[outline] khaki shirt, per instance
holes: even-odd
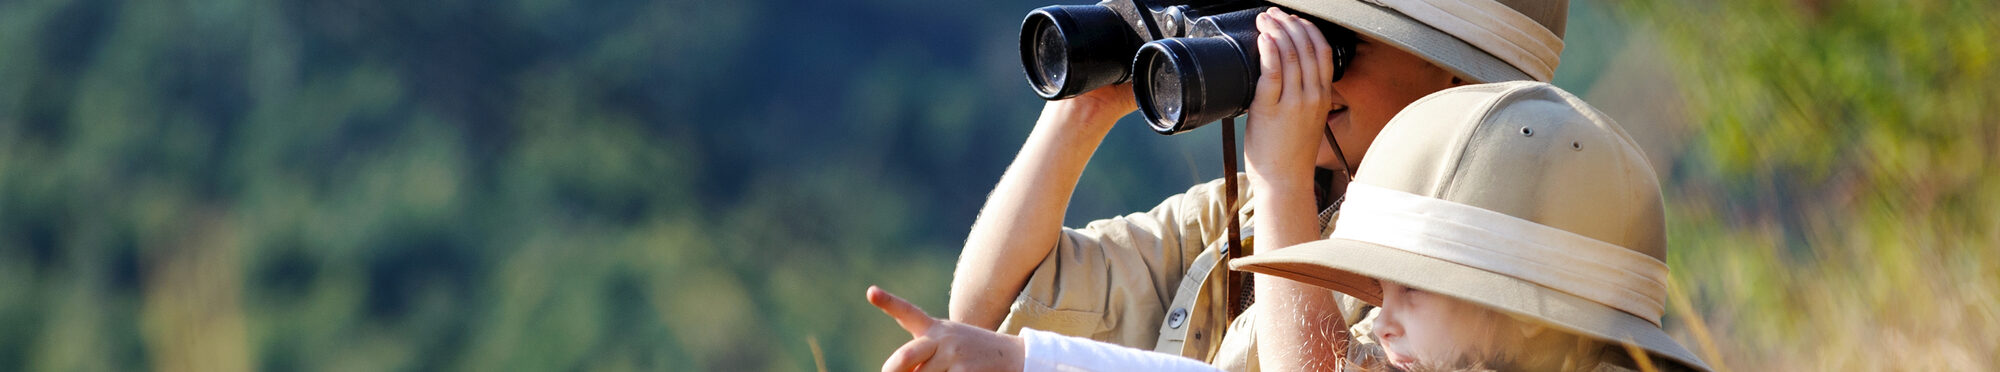
[[[1245,249],[1252,249],[1254,238],[1248,179],[1239,174],[1239,199],[1236,205],[1224,205],[1224,182],[1220,179],[1192,187],[1183,194],[1172,196],[1150,211],[1095,221],[1080,229],[1064,229],[1055,249],[1037,266],[999,329],[1017,335],[1023,327],[1185,356],[1208,362],[1226,370],[1256,370],[1253,309],[1231,323],[1224,298],[1226,244],[1227,212],[1239,213]],[[1363,303],[1336,292],[1344,317],[1353,326],[1360,318]],[[1321,235],[1330,230],[1325,224]]]

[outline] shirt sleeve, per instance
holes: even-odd
[[[1012,334],[1028,327],[1133,347],[1150,348],[1157,341],[1160,323],[1191,261],[1209,245],[1221,240],[1226,231],[1227,216],[1240,210],[1250,197],[1246,181],[1239,176],[1239,199],[1235,206],[1224,205],[1224,183],[1220,179],[1190,188],[1187,192],[1170,197],[1150,211],[1095,221],[1079,229],[1063,228],[1056,247],[1035,269],[999,329]]]
[[[1024,372],[1130,371],[1169,372],[1196,371],[1204,372],[1221,370],[1196,360],[1174,355],[1146,351],[1080,338],[1040,331],[1030,328],[1021,331],[1025,348]]]

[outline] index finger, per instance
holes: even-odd
[[[871,286],[866,293],[869,302],[897,321],[900,325],[914,337],[921,337],[938,321],[929,316],[920,308],[875,286]]]

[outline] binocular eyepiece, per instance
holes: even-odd
[[[1043,7],[1030,12],[1022,24],[1021,47],[1023,63],[1029,81],[1040,98],[1052,100],[1070,98],[1098,88],[1132,80],[1136,100],[1153,130],[1163,134],[1181,133],[1220,119],[1241,115],[1249,108],[1259,73],[1255,16],[1271,6],[1261,1],[1232,0],[1190,1],[1107,0],[1093,5]],[[1314,19],[1315,24],[1332,47],[1335,66],[1334,80],[1338,80],[1352,56],[1356,40],[1351,31]]]

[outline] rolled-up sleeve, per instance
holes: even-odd
[[[1187,192],[1172,196],[1150,211],[1095,221],[1079,229],[1064,228],[1054,250],[1038,265],[1010,310],[1000,330],[1013,334],[1026,327],[1146,349],[1157,341],[1159,325],[1190,262],[1207,247],[1225,235],[1228,213],[1237,213],[1250,197],[1239,177],[1239,198],[1235,207],[1223,205],[1224,183],[1219,179],[1190,188]]]

